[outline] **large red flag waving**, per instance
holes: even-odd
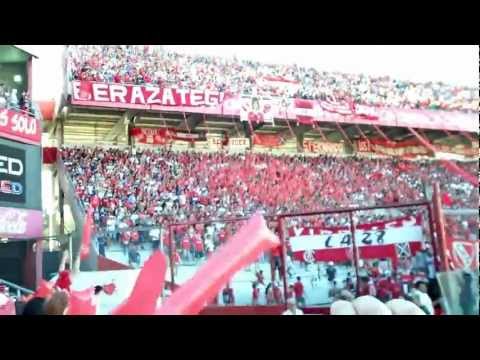
[[[94,298],[94,289],[95,288],[91,287],[80,291],[71,291],[69,298],[69,304],[67,312],[67,315],[96,315],[96,306]]]
[[[112,315],[151,315],[154,313],[158,299],[163,292],[166,269],[166,257],[162,252],[156,251],[145,263],[139,274],[131,294],[125,301],[112,311]]]
[[[199,270],[194,274],[192,278],[175,291],[155,313],[159,315],[193,315],[198,314],[205,305],[210,302],[221,289],[233,276],[236,272],[255,261],[261,253],[281,245],[279,239],[268,229],[262,215],[256,214],[230,239],[215,252],[210,258],[208,262],[201,266]]]

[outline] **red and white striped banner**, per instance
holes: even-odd
[[[403,243],[410,243],[410,250],[413,254],[421,248],[421,244],[423,240],[423,231],[421,223],[421,217],[408,217],[389,221],[357,225],[355,233],[356,246],[359,248],[360,258],[368,258],[397,257],[397,252],[396,245]],[[319,227],[289,228],[288,231],[290,247],[296,260],[304,261],[305,256],[305,252],[312,253],[316,261],[345,261],[349,259],[348,251],[352,246],[352,235],[348,226],[344,227]]]

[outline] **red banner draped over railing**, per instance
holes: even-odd
[[[283,144],[283,140],[279,135],[273,134],[253,134],[253,144],[268,147],[277,147],[282,145]]]
[[[135,138],[138,143],[148,144],[163,145],[173,140],[178,140],[192,142],[203,141],[207,141],[205,132],[186,132],[168,128],[151,129],[145,128],[134,128],[130,130],[130,135]]]

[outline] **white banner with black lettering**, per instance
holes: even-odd
[[[384,245],[390,245],[400,243],[422,241],[422,226],[409,226],[400,228],[392,228],[383,230],[367,231],[355,231],[355,237],[357,246]],[[327,235],[304,235],[294,236],[289,239],[292,251],[319,250],[323,250],[337,248],[344,248],[352,245],[351,232],[343,232]]]

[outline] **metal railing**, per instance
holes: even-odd
[[[30,295],[34,293],[34,291],[23,287],[19,285],[15,284],[11,282],[0,278],[0,284],[4,284],[4,285],[8,286],[9,289],[12,289],[17,292],[16,293],[17,298],[20,298],[22,295],[22,293],[26,295]]]

